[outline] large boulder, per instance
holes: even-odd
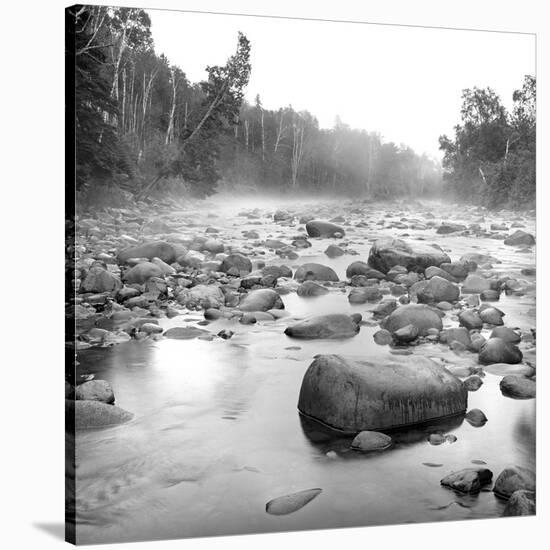
[[[333,223],[327,221],[317,220],[313,220],[306,223],[306,231],[310,237],[324,237],[328,238],[340,236],[341,237],[345,235],[345,232],[343,228]]]
[[[479,362],[482,364],[489,365],[495,363],[503,363],[514,364],[521,363],[523,356],[522,352],[514,345],[507,342],[500,338],[497,337],[491,338],[481,347],[479,354]]]
[[[300,282],[307,280],[313,280],[337,282],[339,279],[335,271],[328,266],[316,263],[306,263],[299,267],[294,274],[294,279]]]
[[[446,222],[442,222],[442,223],[438,228],[436,232],[438,234],[448,234],[452,233],[466,230],[466,226],[465,226],[461,224]]]
[[[258,289],[250,292],[242,298],[238,307],[242,311],[246,311],[250,312],[255,311],[267,311],[271,309],[284,309],[284,304],[279,294],[275,291],[271,289]]]
[[[521,230],[514,231],[514,233],[504,240],[504,245],[517,246],[531,246],[535,244],[535,240],[534,236],[526,232]]]
[[[520,490],[536,491],[536,477],[534,471],[518,466],[512,466],[504,469],[497,478],[494,485],[493,490],[496,495],[506,499],[510,498],[515,491]]]
[[[478,275],[470,274],[465,279],[462,284],[462,293],[467,294],[478,294],[486,290],[490,290],[490,281]]]
[[[249,258],[240,254],[236,253],[228,256],[223,260],[221,265],[220,270],[225,273],[229,273],[238,275],[243,274],[249,274],[252,270],[252,264]]]
[[[442,322],[440,317],[436,311],[426,305],[420,304],[410,304],[399,307],[390,314],[381,324],[381,326],[392,333],[410,324],[414,326],[418,329],[421,336],[427,335],[429,329],[433,329],[442,330]]]
[[[75,390],[75,399],[80,400],[88,400],[99,401],[107,404],[111,404],[115,402],[115,397],[112,388],[108,382],[104,380],[97,380],[93,379],[77,386]]]
[[[297,407],[302,414],[340,431],[351,434],[366,430],[377,431],[413,425],[465,412],[467,404],[467,393],[460,380],[432,361],[424,357],[416,357],[414,362],[397,360],[385,363],[375,363],[350,359],[337,355],[318,355],[304,374]]]
[[[417,294],[418,301],[422,303],[431,303],[444,301],[451,302],[458,300],[460,293],[459,287],[445,278],[435,275],[427,282]]]
[[[155,241],[132,247],[127,248],[118,253],[117,259],[119,263],[126,263],[131,258],[146,258],[150,260],[155,257],[159,258],[168,264],[173,263],[176,259],[176,248],[172,245],[163,241]]]
[[[346,277],[350,279],[354,276],[358,275],[362,275],[367,278],[385,279],[385,274],[371,267],[366,263],[362,261],[355,261],[348,266],[346,270]]]
[[[76,430],[98,428],[104,428],[121,424],[127,422],[134,417],[131,413],[117,406],[104,403],[99,401],[89,400],[66,400],[66,406],[68,417],[71,422],[74,417],[74,426]]]
[[[287,327],[284,332],[287,336],[304,339],[343,338],[347,338],[355,336],[360,330],[359,324],[361,320],[361,316],[357,314],[353,315],[339,314],[328,314],[310,318],[299,322],[292,326]]]
[[[82,283],[80,289],[85,292],[101,293],[106,292],[111,292],[119,290],[122,286],[120,279],[115,275],[102,267],[102,266],[96,265],[91,267]]]
[[[225,305],[225,297],[219,286],[213,285],[198,285],[189,289],[185,289],[177,296],[177,301],[189,309],[206,309],[213,308],[218,309]]]
[[[369,253],[368,264],[375,269],[386,274],[393,267],[398,265],[403,266],[410,271],[423,272],[428,267],[434,265],[438,267],[443,263],[450,263],[450,258],[437,244],[429,245],[422,242],[409,243],[402,240],[386,237],[378,240],[373,244]]]
[[[123,276],[124,281],[129,284],[142,284],[152,277],[162,277],[163,274],[161,268],[155,264],[150,262],[141,262],[125,272]]]

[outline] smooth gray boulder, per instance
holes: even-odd
[[[485,414],[479,409],[470,409],[465,416],[465,420],[474,427],[483,427],[488,420]]]
[[[304,374],[299,396],[298,409],[304,415],[342,432],[353,434],[366,430],[375,431],[408,426],[465,412],[467,404],[467,393],[460,380],[432,361],[424,357],[415,357],[415,361],[396,360],[384,363],[375,363],[347,358],[337,355],[318,355]]]
[[[279,294],[275,291],[271,289],[260,289],[251,291],[241,299],[241,301],[238,307],[242,311],[267,311],[271,309],[284,309],[284,304]]]
[[[96,265],[96,266],[91,267],[82,283],[80,290],[86,292],[92,292],[96,293],[111,292],[119,290],[122,286],[122,282],[117,276],[100,266]]]
[[[155,241],[124,249],[118,254],[117,259],[119,263],[125,263],[132,258],[146,258],[150,260],[156,257],[169,264],[173,263],[176,259],[176,248],[172,245],[163,241]]]
[[[504,324],[503,320],[504,312],[496,308],[492,307],[489,307],[479,311],[479,316],[483,322],[497,326]]]
[[[213,308],[218,309],[225,305],[225,296],[219,286],[215,285],[198,285],[194,287],[182,290],[177,297],[177,301],[181,304],[190,309],[205,309]]]
[[[464,327],[453,327],[443,331],[443,335],[440,341],[444,341],[450,345],[453,341],[457,341],[464,345],[466,348],[470,348],[472,345],[472,341],[468,330]]]
[[[459,321],[459,324],[469,330],[475,329],[479,329],[483,327],[483,321],[478,313],[472,309],[468,309],[460,313],[458,317]]]
[[[434,265],[438,267],[443,263],[450,263],[450,257],[437,245],[431,245],[421,242],[406,242],[402,240],[386,237],[376,241],[371,248],[368,259],[368,264],[373,268],[383,273],[387,273],[394,266],[403,266],[409,271],[424,272],[427,267]]]
[[[361,315],[333,314],[327,314],[306,319],[286,328],[284,332],[287,336],[304,339],[343,338],[347,338],[352,337],[359,333],[360,328],[359,323],[361,320]]]
[[[310,237],[321,237],[330,238],[339,236],[341,237],[345,235],[345,232],[343,228],[333,223],[327,221],[319,220],[313,220],[306,223],[306,231]]]
[[[348,266],[346,270],[346,277],[350,279],[354,276],[358,275],[362,275],[368,278],[385,279],[385,274],[373,268],[366,263],[362,261],[355,261]]]
[[[141,262],[125,272],[122,279],[127,283],[132,284],[136,283],[141,284],[145,283],[150,277],[162,277],[163,274],[161,268],[155,264],[150,262]]]
[[[75,387],[75,399],[80,400],[88,400],[99,401],[107,404],[111,404],[115,402],[115,397],[111,386],[106,380],[97,380],[93,379]]]
[[[444,278],[437,275],[434,275],[421,289],[417,294],[418,301],[421,303],[431,303],[444,301],[449,302],[453,302],[457,301],[460,295],[460,289],[457,285]]]
[[[341,256],[345,254],[345,251],[341,248],[336,245],[330,244],[324,252],[326,256],[332,259]]]
[[[504,245],[515,246],[521,246],[519,245],[527,246],[531,246],[535,244],[535,240],[534,236],[526,232],[521,230],[514,231],[514,233],[504,240]]]
[[[164,334],[165,337],[170,339],[187,340],[202,337],[209,336],[211,333],[208,331],[191,326],[185,327],[173,327],[165,331]]]
[[[465,279],[462,284],[462,294],[478,294],[486,290],[490,290],[490,281],[478,275],[470,274]]]
[[[426,305],[418,304],[409,304],[396,308],[381,324],[381,326],[392,333],[410,324],[414,325],[419,331],[419,335],[423,336],[427,335],[429,329],[434,328],[440,330],[442,329],[442,322],[440,316],[431,308]]]
[[[316,263],[306,263],[299,267],[294,274],[294,279],[300,282],[307,280],[328,281],[337,282],[339,279],[335,271],[328,266]]]
[[[380,290],[377,286],[366,286],[364,287],[355,287],[350,290],[348,297],[348,301],[353,304],[362,304],[368,302],[376,302],[382,299],[382,294]]]
[[[220,271],[227,273],[239,275],[240,274],[249,274],[252,270],[252,264],[249,258],[240,254],[232,254],[224,258],[220,267]]]
[[[478,493],[484,485],[489,484],[492,480],[493,474],[488,468],[467,468],[462,470],[450,473],[441,480],[441,485],[446,486],[463,493]]]
[[[510,497],[502,514],[503,517],[536,515],[536,494],[534,491],[524,490],[521,489],[514,492]]]
[[[493,490],[496,495],[506,499],[510,498],[515,491],[520,490],[536,491],[536,473],[529,469],[517,466],[512,466],[504,469],[497,478],[494,485]]]
[[[460,224],[447,222],[443,222],[438,228],[436,232],[438,234],[448,234],[462,231],[466,230],[466,226]]]
[[[273,515],[284,515],[292,513],[302,508],[303,507],[319,495],[323,490],[319,488],[314,488],[282,496],[269,501],[266,505],[266,512]]]
[[[87,400],[66,400],[66,405],[69,418],[72,418],[74,413],[75,429],[79,430],[83,429],[104,428],[121,424],[127,422],[133,418],[133,414],[117,406],[104,403],[99,401]]]
[[[503,395],[518,399],[528,399],[536,397],[536,384],[535,380],[519,375],[510,374],[503,377],[500,383],[500,389]]]
[[[523,356],[522,352],[515,345],[511,344],[500,338],[496,337],[494,338],[490,338],[481,348],[479,352],[479,363],[487,365],[497,363],[503,363],[514,364],[521,363]]]

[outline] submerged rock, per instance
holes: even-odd
[[[534,472],[529,469],[517,466],[512,466],[504,469],[497,478],[494,485],[493,490],[496,495],[506,499],[510,498],[514,492],[519,490],[536,491],[536,477]]]
[[[414,361],[375,363],[349,359],[336,355],[319,355],[310,365],[304,376],[300,392],[298,406],[301,413],[338,430],[348,433],[355,433],[366,430],[375,431],[407,426],[464,412],[467,404],[467,393],[460,380],[432,361],[423,357],[416,357]]]
[[[323,237],[327,238],[336,237],[342,237],[346,234],[343,228],[333,223],[327,221],[317,220],[313,220],[306,223],[306,231],[310,237]]]
[[[186,340],[192,339],[200,337],[209,336],[211,333],[205,330],[190,326],[188,327],[173,327],[165,331],[164,336],[171,339]]]
[[[324,295],[330,291],[327,288],[313,281],[308,280],[303,282],[297,290],[297,295],[301,297],[312,297]]]
[[[393,266],[403,266],[409,271],[423,272],[428,267],[434,265],[438,267],[443,263],[449,263],[450,259],[444,251],[437,245],[430,245],[420,242],[409,243],[402,240],[386,237],[376,241],[371,248],[368,259],[368,264],[375,269],[386,274]]]
[[[295,512],[303,507],[319,495],[323,490],[319,488],[314,488],[290,494],[273,499],[266,504],[266,512],[273,515],[285,515]]]
[[[353,440],[351,444],[351,449],[366,452],[382,451],[388,448],[392,445],[392,438],[382,433],[373,431],[361,431]]]
[[[352,316],[344,314],[329,314],[315,317],[299,322],[292,326],[287,327],[284,332],[287,336],[305,339],[338,338],[347,338],[355,336],[360,330],[359,322],[361,321],[361,317]]]
[[[306,263],[299,267],[294,274],[294,279],[300,282],[307,280],[330,281],[335,282],[340,281],[335,271],[331,267],[316,263]]]
[[[117,406],[104,403],[99,401],[85,400],[66,400],[67,411],[70,419],[74,411],[75,430],[81,429],[104,428],[125,423],[132,419],[133,415],[129,412]]]
[[[411,324],[417,328],[420,335],[425,336],[430,328],[434,328],[440,330],[442,329],[442,322],[440,317],[437,312],[425,305],[411,304],[399,307],[395,310],[381,323],[382,327],[393,333],[401,328]]]
[[[446,486],[463,493],[478,493],[484,485],[489,484],[492,480],[493,474],[488,468],[467,468],[459,471],[453,472],[445,477],[441,481],[441,485]]]

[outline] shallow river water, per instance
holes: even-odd
[[[451,471],[472,466],[472,460],[483,460],[496,477],[504,467],[513,464],[535,469],[535,400],[514,400],[501,395],[498,376],[487,373],[481,389],[468,395],[468,409],[481,408],[489,421],[478,429],[459,418],[438,426],[425,426],[395,435],[395,447],[380,454],[363,454],[347,450],[351,439],[332,437],[299,416],[297,405],[302,376],[316,354],[333,353],[373,360],[391,358],[395,350],[374,344],[375,323],[363,325],[357,337],[341,340],[293,340],[282,333],[292,319],[329,312],[361,312],[365,321],[371,321],[368,311],[374,304],[350,305],[343,289],[333,288],[327,296],[300,299],[295,292],[281,296],[290,317],[246,326],[223,318],[203,328],[215,333],[226,327],[236,332],[230,340],[136,340],[106,348],[93,348],[78,352],[79,374],[91,374],[112,384],[118,405],[136,415],[130,423],[111,429],[79,432],[76,437],[77,541],[82,544],[120,541],[498,517],[505,505],[488,489],[475,496],[462,496],[440,486],[440,479]],[[346,241],[359,255],[348,254],[331,260],[323,252],[329,244],[342,243],[333,239],[311,239],[312,247],[301,251],[298,261],[281,260],[271,253],[256,257],[270,263],[283,263],[295,267],[310,260],[330,265],[344,281],[346,268],[353,260],[366,260],[372,239],[385,235],[438,242],[454,261],[467,252],[485,252],[502,261],[493,270],[525,280],[529,289],[523,296],[502,296],[497,306],[506,313],[505,325],[526,330],[535,328],[535,278],[520,275],[521,268],[535,266],[535,251],[524,253],[495,239],[435,234],[435,229],[417,230],[385,228],[393,221],[415,218],[422,221],[427,210],[433,212],[438,223],[451,211],[455,222],[471,223],[481,216],[468,211],[464,217],[448,209],[440,214],[437,206],[399,205],[369,205],[360,213],[352,212],[353,204],[327,203],[310,206],[328,219],[341,214],[345,217]],[[248,247],[240,232],[253,228],[264,240],[267,236],[289,242],[300,226],[276,225],[268,215],[277,205],[229,205],[211,200],[195,212],[188,231],[203,235],[208,224],[219,228],[225,241]],[[315,487],[322,488],[322,494],[296,513],[280,517],[266,514],[265,503],[278,496]],[[424,344],[410,348],[409,361],[422,354],[444,364],[477,366],[477,355],[469,352],[454,353],[446,344]],[[202,312],[182,311],[182,316],[158,321],[164,327],[194,325],[203,319]],[[456,435],[457,442],[433,446],[426,439],[435,430]],[[259,206],[260,219],[237,216],[241,210]],[[443,326],[457,326],[456,315],[447,311]],[[487,214],[483,226],[509,220]],[[525,359],[534,364],[534,351],[522,343]],[[525,230],[534,233],[534,219],[522,217]],[[299,204],[299,212],[308,212],[308,204]],[[356,227],[357,221],[366,221],[365,227]]]

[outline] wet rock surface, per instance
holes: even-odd
[[[348,433],[401,427],[462,413],[466,409],[467,393],[458,379],[428,359],[420,359],[413,365],[403,362],[376,364],[365,361],[353,361],[337,355],[322,355],[313,361],[306,372],[301,386],[298,407],[302,413],[331,427]]]

